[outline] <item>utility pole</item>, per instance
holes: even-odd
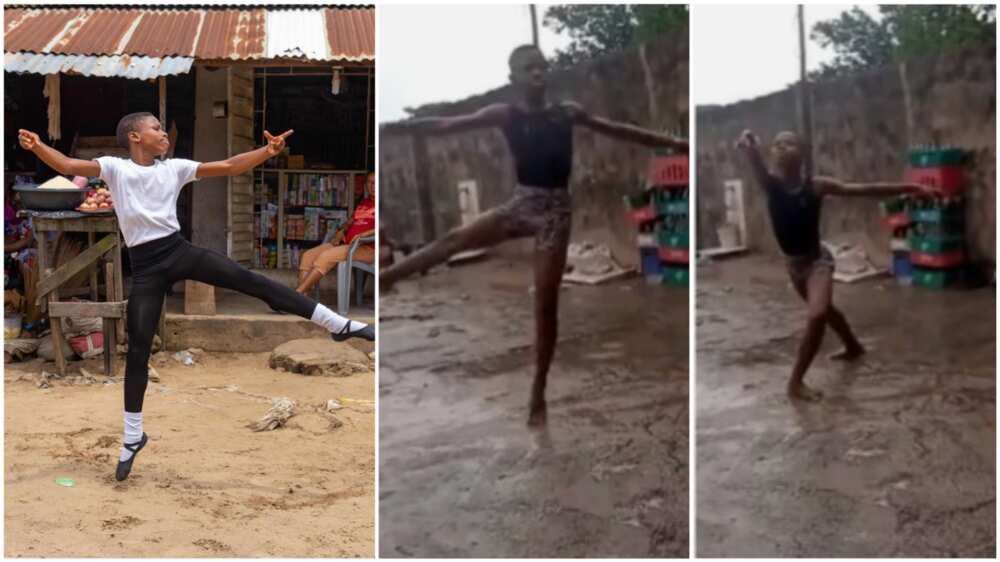
[[[538,34],[537,14],[536,9],[536,5],[530,4],[529,6],[531,18],[532,32],[532,43],[535,47],[539,47]]]
[[[811,92],[807,78],[806,67],[806,54],[804,8],[800,3],[798,7],[798,17],[800,64],[800,112],[802,123],[802,132],[805,149],[804,153],[805,173],[807,178],[811,178],[813,173],[813,139],[812,116],[812,105]]]

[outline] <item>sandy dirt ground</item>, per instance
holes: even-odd
[[[209,354],[192,368],[172,361],[157,369],[162,381],[150,384],[144,404],[144,424],[151,441],[138,457],[130,478],[119,484],[113,475],[121,438],[122,383],[106,381],[100,363],[92,360],[84,364],[98,378],[95,384],[72,384],[57,379],[50,388],[40,389],[34,379],[44,365],[39,361],[5,366],[5,556],[16,557],[372,557],[374,546],[374,376],[368,373],[345,377],[308,377],[267,368],[268,353],[254,354]],[[261,418],[271,405],[268,398],[282,396],[298,401],[298,414],[276,431],[253,433],[246,425]],[[332,430],[329,418],[317,408],[331,398],[356,400],[335,413],[344,425]],[[74,478],[75,488],[56,485],[56,478]],[[70,377],[82,362],[71,363]]]
[[[937,292],[897,286],[890,278],[835,287],[834,299],[870,352],[860,361],[846,366],[825,358],[841,348],[835,334],[828,330],[820,353],[805,381],[826,394],[820,404],[791,404],[783,391],[806,320],[806,311],[788,283],[779,260],[750,257],[717,262],[698,268],[696,411],[697,461],[697,552],[701,556],[995,557],[995,290]]]
[[[562,291],[559,344],[549,380],[549,430],[530,432],[525,425],[533,368],[532,273],[526,257],[495,254],[489,260],[438,271],[402,284],[380,300],[380,555],[384,557],[672,557],[688,555],[688,291],[647,285],[637,277],[596,287],[577,286]]]

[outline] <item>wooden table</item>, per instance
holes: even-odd
[[[114,359],[117,353],[116,342],[124,339],[124,320],[126,307],[122,277],[122,241],[115,215],[88,215],[72,211],[49,212],[19,211],[20,216],[31,217],[38,247],[39,279],[36,304],[48,311],[57,369],[63,376],[67,368],[62,346],[63,336],[60,319],[69,316],[101,317],[103,321],[104,349],[104,367],[106,376],[114,376]],[[88,236],[88,248],[58,268],[53,269],[54,247],[51,255],[47,243],[49,232],[60,233],[55,242],[66,232],[85,232]],[[63,302],[59,300],[61,286],[85,269],[89,269],[89,279],[91,302]],[[105,255],[105,302],[99,302],[98,261]],[[96,241],[98,234],[104,234],[100,241]]]

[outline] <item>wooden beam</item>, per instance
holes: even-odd
[[[166,76],[160,76],[158,80],[159,116],[159,121],[165,130],[168,126],[166,119],[166,97],[167,93],[166,80]]]
[[[119,301],[115,302],[53,302],[49,303],[49,315],[53,318],[58,318],[72,316],[93,317],[110,318],[115,319],[123,317],[127,301]]]
[[[103,255],[114,248],[116,244],[117,235],[110,235],[104,237],[101,241],[90,247],[42,279],[37,286],[37,293],[36,304],[40,304],[45,296],[84,269]]]

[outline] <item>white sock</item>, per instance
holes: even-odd
[[[142,412],[135,413],[124,411],[124,430],[123,443],[128,444],[132,444],[141,441],[143,432],[142,421]],[[133,456],[132,452],[122,447],[120,454],[120,461],[123,462],[128,460]]]
[[[326,306],[318,303],[311,318],[312,322],[325,328],[332,333],[340,332],[349,321],[351,326],[348,331],[355,331],[364,328],[366,324],[348,319],[334,312]]]

